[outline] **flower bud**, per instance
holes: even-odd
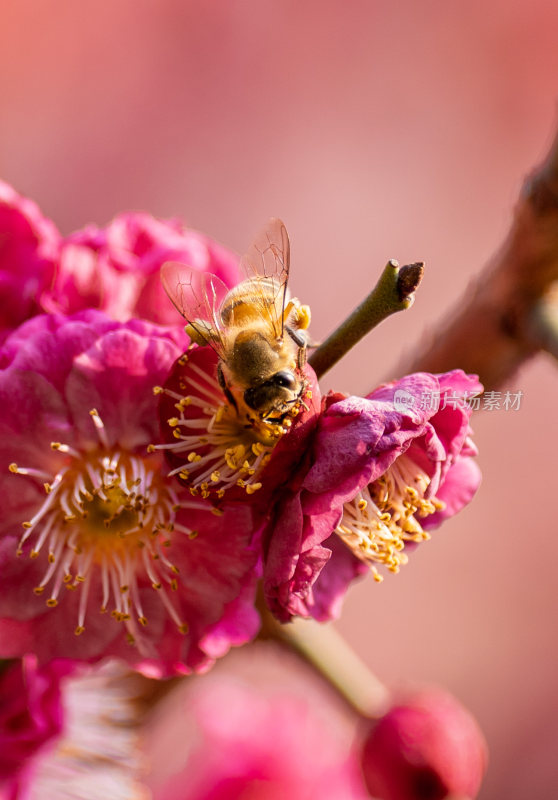
[[[445,798],[472,798],[476,796],[486,767],[487,749],[483,735],[471,714],[450,694],[437,689],[429,689],[413,694],[392,707],[366,734],[361,756],[364,779],[370,794],[381,800],[441,800]]]

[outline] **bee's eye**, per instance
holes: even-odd
[[[296,388],[297,382],[295,376],[290,371],[284,370],[275,374],[272,379],[274,385],[281,387],[287,388],[293,390]]]

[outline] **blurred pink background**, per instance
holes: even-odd
[[[387,258],[427,261],[427,274],[412,311],[389,320],[328,375],[324,385],[361,394],[390,372],[404,350],[414,347],[424,330],[447,310],[501,242],[523,177],[544,154],[557,121],[558,67],[558,5],[548,0],[443,2],[321,1],[216,0],[9,1],[2,0],[0,38],[0,176],[37,201],[65,234],[91,221],[103,224],[119,211],[142,208],[160,216],[178,216],[239,252],[272,214],[284,218],[292,240],[292,289],[314,312],[313,336],[323,338],[368,291]],[[510,388],[525,392],[521,410],[484,412],[474,422],[485,479],[476,502],[412,556],[409,566],[379,586],[368,579],[350,591],[339,628],[365,661],[387,681],[437,682],[449,687],[476,714],[490,743],[491,761],[481,799],[551,798],[558,794],[558,656],[555,522],[550,512],[556,497],[557,456],[553,441],[558,372],[549,358],[540,357],[515,378]]]

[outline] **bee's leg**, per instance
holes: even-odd
[[[234,397],[228,387],[222,370],[221,364],[219,361],[217,368],[217,376],[219,384],[224,393],[227,400],[234,408],[238,413],[238,407]]]
[[[303,368],[306,362],[306,351],[308,339],[307,334],[301,330],[292,328],[289,326],[285,326],[285,330],[298,347],[297,360],[297,365],[299,369]]]
[[[306,348],[308,340],[307,334],[303,331],[289,326],[285,326],[285,330],[291,338],[299,348]]]

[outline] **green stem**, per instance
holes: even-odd
[[[281,624],[274,619],[269,611],[260,605],[262,620],[261,638],[274,640],[298,654],[302,659],[313,667],[328,684],[334,688],[351,709],[361,716],[371,719],[379,718],[388,710],[391,696],[389,690],[368,668],[331,624],[325,625],[304,619],[295,619],[286,624]]]
[[[384,269],[375,287],[360,305],[330,335],[310,356],[308,360],[318,378],[324,374],[352,348],[356,343],[381,322],[392,314],[409,308],[414,300],[414,294],[423,276],[424,264],[420,262],[400,267],[397,261],[391,259]]]

